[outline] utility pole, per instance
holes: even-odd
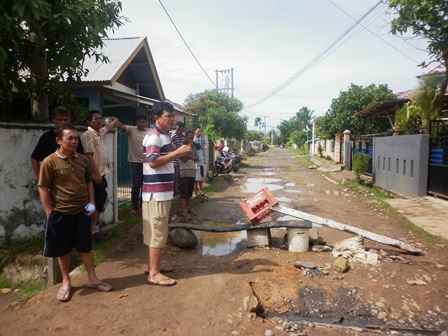
[[[263,118],[264,116],[264,134],[266,137],[266,117],[268,116],[264,115]]]
[[[311,156],[314,156],[316,152],[315,149],[315,139],[314,141],[315,135],[315,119],[313,119],[312,124],[312,134],[311,151]]]
[[[234,89],[233,68],[229,69],[221,70],[216,70],[216,88],[218,92],[223,92],[232,98],[234,98]],[[221,86],[219,85],[220,83],[221,81]]]

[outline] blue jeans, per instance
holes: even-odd
[[[140,207],[141,201],[141,190],[143,182],[143,163],[133,163],[135,162],[131,163],[131,168],[133,184],[132,183],[131,197],[132,205],[133,209],[137,211]]]

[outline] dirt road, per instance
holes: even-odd
[[[196,250],[184,250],[168,245],[164,252],[163,261],[174,266],[175,270],[169,275],[178,280],[177,286],[166,288],[145,285],[144,271],[147,256],[138,225],[129,235],[129,239],[117,246],[112,257],[97,267],[98,275],[115,286],[114,292],[102,293],[85,287],[85,273],[73,276],[74,294],[69,302],[61,303],[56,300],[58,285],[36,296],[21,308],[8,308],[5,296],[1,297],[0,335],[258,335],[262,336],[270,329],[273,335],[358,335],[389,334],[394,331],[435,334],[448,329],[448,269],[448,256],[446,244],[437,245],[420,237],[401,224],[395,214],[379,210],[362,202],[363,195],[349,190],[324,178],[322,172],[303,166],[285,149],[275,149],[250,158],[250,166],[232,174],[233,179],[229,181],[221,180],[222,190],[212,195],[208,201],[194,206],[198,216],[192,221],[201,224],[216,222],[233,224],[246,218],[238,204],[266,184],[283,205],[381,234],[417,246],[423,251],[423,255],[408,255],[395,248],[366,240],[363,247],[380,252],[379,264],[375,265],[351,262],[349,272],[337,274],[331,266],[335,259],[330,252],[315,252],[295,253],[289,252],[282,239],[285,233],[282,229],[272,229],[273,245],[269,247],[248,248],[246,239],[237,233],[228,234],[214,233],[203,235],[197,232],[200,244]],[[318,235],[329,245],[355,235],[319,226]],[[302,269],[294,267],[295,260],[309,261],[320,267],[316,269]],[[385,255],[392,255],[403,258],[388,259]],[[284,216],[274,213],[273,220]],[[337,172],[331,176],[337,180]],[[256,308],[257,298],[261,304]]]

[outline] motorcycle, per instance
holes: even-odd
[[[233,170],[235,173],[238,172],[240,163],[241,163],[242,157],[242,155],[233,151],[230,151],[229,154],[233,159]]]
[[[213,173],[213,177],[215,177],[221,174],[230,173],[233,169],[235,172],[234,167],[234,158],[230,155],[228,147],[224,147],[224,148],[220,150],[220,155],[217,156],[214,163]]]

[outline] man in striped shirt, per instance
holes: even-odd
[[[161,271],[171,271],[173,268],[168,268],[162,269],[160,262],[163,248],[166,244],[168,233],[168,228],[169,214],[173,197],[174,168],[172,160],[191,151],[190,146],[186,145],[182,145],[176,150],[172,144],[168,131],[172,129],[174,125],[174,109],[172,104],[168,102],[160,102],[153,105],[152,110],[155,121],[155,126],[150,129],[143,140],[143,145],[145,149],[145,157],[143,169],[142,205],[143,227],[144,244],[148,246],[148,263],[147,267],[148,275],[146,284],[150,285],[167,286],[172,286],[176,284],[176,280],[170,278],[163,275]]]

